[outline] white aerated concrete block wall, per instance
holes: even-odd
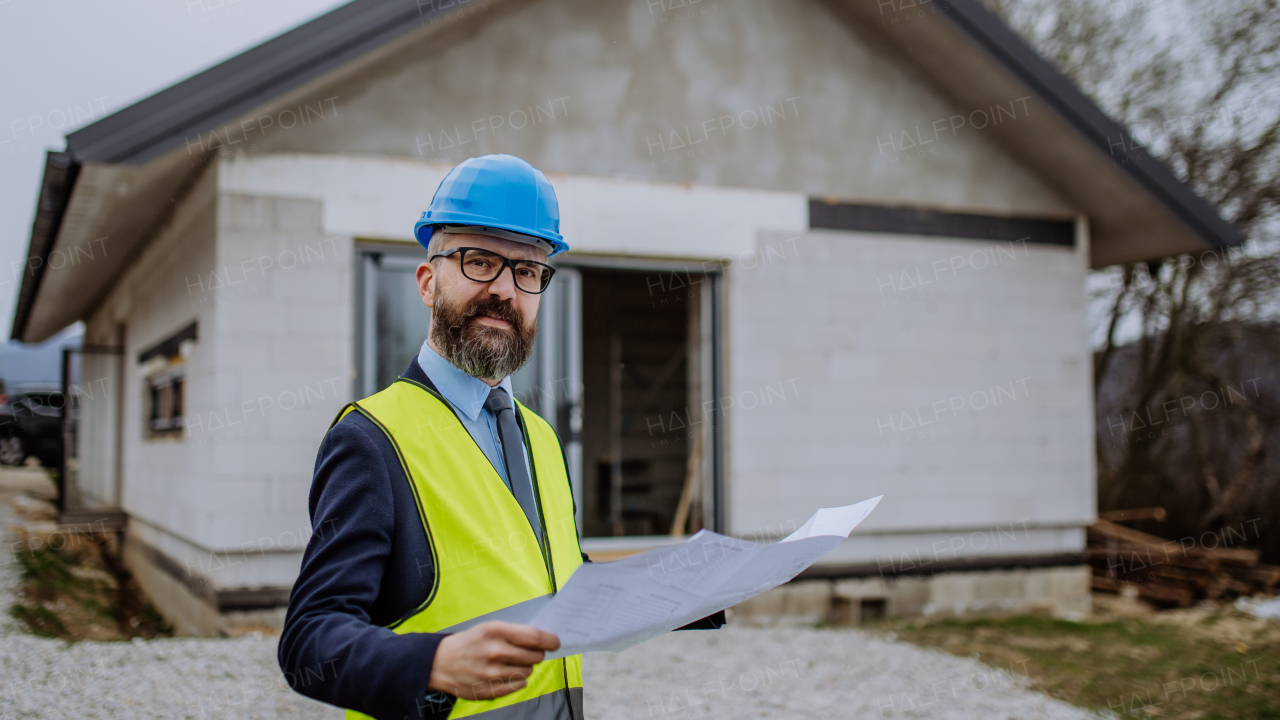
[[[1094,503],[1091,386],[1083,284],[1088,258],[1088,234],[1081,230],[1075,247],[807,230],[807,198],[802,194],[555,174],[565,232],[577,251],[622,256],[657,255],[726,263],[724,381],[727,410],[726,499],[730,532],[786,535],[820,506],[845,504],[883,493],[886,500],[851,541],[834,550],[827,563],[914,565],[982,555],[1053,555],[1080,549]],[[296,227],[264,210],[226,210],[223,219],[235,229],[220,230],[220,267],[282,250],[274,245],[354,237],[411,242],[411,227],[447,166],[381,158],[272,155],[227,162],[218,180],[224,198],[245,196],[315,208],[316,218]],[[219,378],[232,398],[247,399],[260,393],[239,383],[288,354],[322,368],[348,367],[352,331],[347,281],[331,295],[289,300],[308,311],[268,309],[248,295],[226,314],[236,350],[222,357],[241,365]],[[302,334],[296,346],[273,353],[274,330],[285,325]],[[327,316],[306,303],[333,302],[333,326],[304,326]],[[307,477],[297,476],[292,502],[304,497]],[[297,277],[327,277],[323,261]],[[302,451],[286,463],[282,454],[269,460],[298,468]],[[332,372],[320,369],[305,382],[325,382]],[[308,353],[313,337],[332,343]],[[289,482],[282,473],[272,487],[283,491]]]
[[[130,531],[161,528],[193,538],[198,537],[205,520],[200,511],[204,497],[201,490],[209,485],[208,463],[184,441],[146,438],[146,379],[137,360],[140,353],[166,339],[196,320],[200,337],[186,362],[187,404],[207,402],[214,371],[211,354],[215,341],[212,331],[212,304],[200,302],[187,285],[214,267],[217,185],[215,172],[207,172],[197,181],[150,244],[129,267],[86,324],[86,343],[108,345],[117,343],[116,326],[123,325],[126,337],[121,367],[124,374],[123,425],[119,429],[123,448],[121,504],[131,518]],[[114,377],[108,385],[114,390]]]
[[[337,411],[350,400],[353,322],[351,238],[323,233],[319,201],[223,193],[219,199],[216,270],[203,278],[206,292],[215,296],[216,350],[212,402],[190,410],[187,442],[209,455],[211,483],[203,510],[210,519],[201,547],[238,553],[236,560],[248,559],[242,567],[221,566],[217,558],[204,558],[222,587],[287,586],[293,582],[310,529],[307,501],[318,446]]]
[[[321,232],[320,203],[309,200],[219,193],[212,179],[185,200],[179,219],[200,209],[199,222],[180,235],[165,231],[147,253],[186,259],[149,272],[135,287],[151,287],[132,300],[129,357],[198,318],[198,340],[188,360],[184,436],[181,440],[142,440],[142,379],[133,377],[126,423],[126,510],[131,514],[130,536],[172,559],[181,581],[198,585],[208,579],[214,589],[289,587],[294,580],[311,530],[307,502],[316,453],[330,421],[349,398],[353,315],[350,238]],[[151,323],[154,314],[170,321]]]
[[[763,235],[752,266],[740,262],[728,270],[729,505],[732,531],[787,534],[819,507],[848,504],[883,493],[884,501],[852,538],[823,559],[826,564],[921,564],[982,555],[1041,555],[1079,551],[1094,510],[1091,367],[1085,324],[1086,241],[1075,247],[850,232],[812,231],[798,237]]]

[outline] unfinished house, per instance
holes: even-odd
[[[561,202],[562,232],[571,245],[542,304],[536,359],[515,379],[523,401],[554,424],[566,446],[585,550],[598,561],[661,545],[703,527],[764,541],[785,536],[818,508],[886,496],[873,516],[801,579],[736,609],[766,619],[1045,608],[1064,615],[1088,610],[1085,528],[1095,517],[1094,419],[1084,280],[1090,268],[1239,243],[1235,231],[976,1],[844,0],[596,3],[574,0],[357,0],[67,136],[67,150],[49,154],[12,336],[33,343],[83,321],[85,348],[67,355],[67,387],[77,392],[62,497],[67,521],[109,521],[122,530],[124,559],[166,616],[185,633],[215,634],[239,623],[279,623],[310,532],[307,501],[316,449],[339,407],[391,383],[424,341],[427,318],[411,276],[425,256],[411,230],[447,170],[465,157],[502,151],[524,158],[548,174]]]

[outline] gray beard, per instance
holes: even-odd
[[[535,321],[526,325],[517,310],[506,303],[489,295],[460,309],[437,294],[434,303],[430,335],[433,344],[442,357],[468,374],[481,379],[499,380],[518,371],[531,357],[537,329]],[[491,311],[511,323],[511,327],[504,329],[481,325],[475,322],[475,316]]]

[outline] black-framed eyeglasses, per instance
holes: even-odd
[[[516,287],[525,293],[540,294],[546,290],[555,271],[550,265],[530,260],[513,260],[481,248],[471,247],[460,247],[432,255],[428,260],[460,254],[460,267],[464,276],[473,281],[486,283],[495,281],[506,267],[510,267]]]

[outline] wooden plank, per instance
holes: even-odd
[[[1248,584],[1224,574],[1216,576],[1214,582],[1206,589],[1206,596],[1211,599],[1216,599],[1228,594],[1232,594],[1246,596],[1252,594],[1252,587]]]
[[[1099,519],[1089,526],[1089,531],[1105,538],[1112,538],[1126,541],[1130,543],[1155,548],[1164,548],[1166,545],[1181,548],[1180,543],[1168,541],[1162,538],[1125,527],[1104,519]]]
[[[1091,563],[1109,569],[1126,569],[1171,565],[1187,569],[1211,573],[1220,571],[1220,565],[1214,561],[1187,557],[1171,553],[1168,557],[1153,550],[1131,545],[1122,546],[1118,549],[1092,546],[1086,548],[1085,554]]]
[[[1255,549],[1241,548],[1218,548],[1206,551],[1210,553],[1217,559],[1225,563],[1247,567],[1254,566],[1258,564],[1260,556],[1260,551]]]
[[[1184,569],[1171,565],[1159,565],[1147,569],[1134,571],[1117,575],[1121,580],[1137,583],[1160,583],[1166,580],[1174,580],[1189,583],[1197,589],[1204,589],[1214,582],[1218,575],[1205,572]]]
[[[1253,567],[1243,567],[1232,565],[1223,565],[1223,571],[1235,578],[1260,584],[1265,587],[1270,587],[1280,583],[1280,566],[1265,564],[1259,564]]]
[[[1130,583],[1095,574],[1091,578],[1092,589],[1115,592],[1119,592],[1127,585],[1131,585],[1137,589],[1138,594],[1141,598],[1163,603],[1172,603],[1184,607],[1188,606],[1193,602],[1195,594],[1191,589],[1178,586],[1168,586],[1152,583]]]
[[[1088,533],[1091,537],[1108,540],[1117,540],[1148,547],[1171,555],[1176,552],[1189,556],[1216,560],[1246,566],[1258,564],[1259,550],[1243,548],[1206,548],[1199,546],[1186,547],[1181,542],[1168,540],[1122,526],[1104,519],[1098,519],[1089,528]]]
[[[1187,568],[1212,572],[1218,569],[1219,563],[1212,559],[1194,558],[1186,556],[1179,547],[1165,548],[1156,548],[1124,542],[1091,544],[1084,550],[1087,557],[1101,560],[1110,559],[1113,564],[1121,561],[1128,566],[1141,562],[1148,566],[1160,564],[1172,564]]]
[[[1194,600],[1194,592],[1189,589],[1178,587],[1173,587],[1152,583],[1136,584],[1139,597],[1146,599],[1174,603],[1182,607],[1188,607]]]
[[[1098,514],[1098,518],[1113,522],[1147,520],[1152,519],[1161,522],[1167,519],[1167,513],[1163,507],[1153,507],[1149,508],[1142,508],[1111,511]]]

